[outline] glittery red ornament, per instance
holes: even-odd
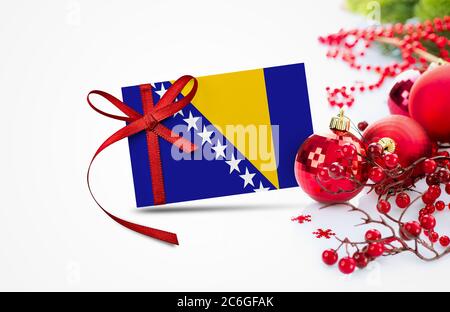
[[[348,131],[349,127],[348,119],[344,117],[341,111],[340,117],[333,118],[330,126],[331,132],[326,134],[315,134],[309,137],[303,144],[298,151],[295,163],[295,175],[298,183],[305,192],[311,197],[317,201],[326,203],[348,201],[357,195],[362,189],[364,184],[367,180],[367,165],[364,158],[366,156],[362,141]],[[355,149],[355,153],[343,152],[351,147]]]
[[[450,124],[449,120],[450,116],[450,65],[443,65],[427,71],[415,82],[411,91],[409,109],[412,118],[422,125],[427,132],[431,139],[443,142],[450,142]]]
[[[424,129],[415,121],[411,118],[399,115],[393,115],[382,119],[370,125],[363,134],[364,142],[368,145],[374,142],[380,142],[380,140],[385,139],[384,142],[391,138],[392,144],[385,145],[387,151],[393,153],[397,154],[401,166],[405,167],[411,164],[419,158],[429,156],[431,153],[431,142]]]
[[[391,114],[409,116],[409,108],[408,108],[410,92],[413,85],[416,80],[420,77],[421,73],[417,70],[412,70],[412,69],[403,72],[395,78],[393,86],[389,94],[388,101],[388,106]]]

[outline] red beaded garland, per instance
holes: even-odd
[[[450,29],[450,17],[447,16],[443,19],[437,19],[420,23],[404,25],[400,24],[364,29],[341,30],[337,33],[326,36],[319,37],[319,42],[325,45],[329,46],[327,57],[335,59],[340,59],[356,70],[365,70],[377,74],[378,78],[375,82],[367,84],[358,81],[349,87],[334,88],[326,87],[328,98],[330,105],[341,107],[345,105],[350,106],[354,105],[355,99],[354,94],[357,92],[363,93],[367,90],[374,90],[381,87],[387,78],[396,76],[409,69],[425,69],[430,59],[427,49],[421,42],[426,41],[433,43],[439,49],[439,55],[443,61],[450,61],[449,54],[447,48],[450,44],[450,40],[435,33],[444,30]],[[392,45],[397,47],[400,51],[401,61],[382,66],[364,65],[357,59],[366,55],[366,50],[370,48],[375,41]]]

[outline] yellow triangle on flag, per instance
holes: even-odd
[[[198,77],[199,87],[192,103],[251,163],[277,188],[279,188],[276,156],[272,134],[268,102],[266,92],[264,74],[262,69],[253,70],[208,76]],[[190,86],[186,86],[186,90],[190,90]]]

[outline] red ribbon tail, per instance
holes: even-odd
[[[124,220],[113,215],[101,207],[102,210],[111,218],[118,223],[127,228],[131,230],[139,233],[143,235],[163,241],[175,245],[179,245],[178,239],[176,234],[169,232],[137,224]]]
[[[102,150],[101,148],[93,158],[87,172],[87,183],[89,191],[92,197],[100,209],[112,219],[121,225],[131,230],[146,236],[175,245],[180,245],[176,234],[169,232],[145,226],[130,222],[115,216],[106,210],[99,202],[93,193],[90,184],[90,175],[91,167],[96,157]]]

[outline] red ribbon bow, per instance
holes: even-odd
[[[191,76],[183,76],[176,81],[167,91],[156,105],[153,104],[152,87],[150,84],[141,85],[140,90],[143,106],[143,115],[137,112],[121,101],[112,95],[102,91],[96,90],[90,92],[87,97],[88,104],[97,112],[110,118],[127,122],[127,125],[112,135],[98,148],[91,161],[88,169],[87,178],[88,187],[92,197],[100,208],[110,217],[118,223],[125,227],[144,235],[164,241],[173,244],[178,244],[178,239],[176,234],[132,223],[114,216],[103,208],[93,194],[90,184],[90,173],[92,165],[97,156],[105,149],[111,145],[123,139],[138,133],[142,131],[146,131],[151,175],[151,179],[154,201],[155,205],[165,204],[165,194],[160,154],[159,137],[180,148],[183,152],[190,153],[198,148],[194,144],[173,132],[160,123],[162,121],[178,112],[190,103],[195,95],[197,90],[198,84],[197,80]],[[93,94],[100,95],[115,106],[127,116],[122,116],[114,115],[104,112],[93,105],[89,97]],[[190,92],[180,100],[175,101],[184,88],[193,79],[194,84]]]

